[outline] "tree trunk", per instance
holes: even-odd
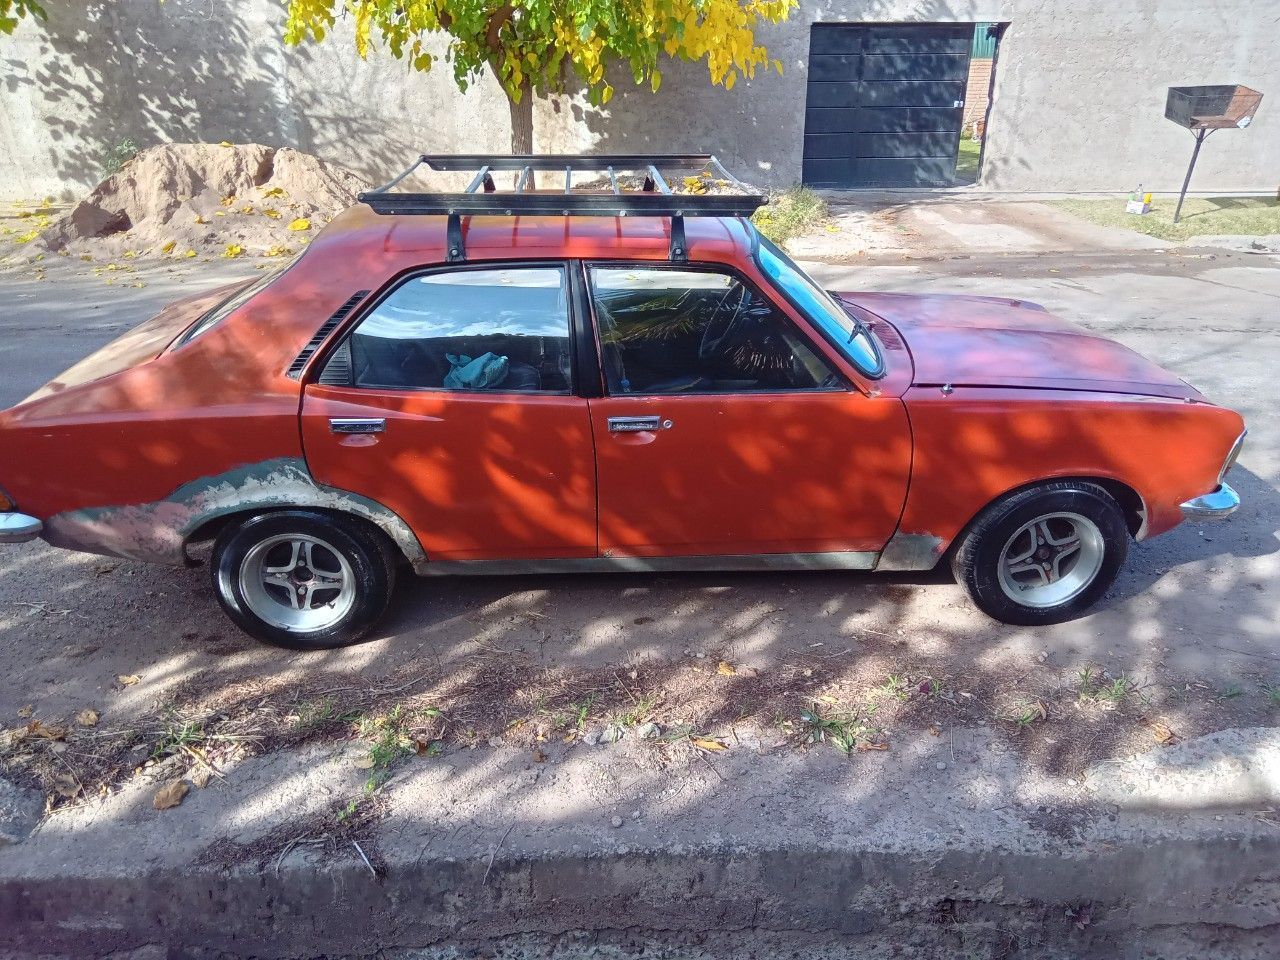
[[[513,154],[533,154],[533,90],[527,85],[522,89],[519,103],[508,95],[511,129],[511,150]]]

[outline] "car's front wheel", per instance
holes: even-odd
[[[327,649],[351,644],[362,638],[382,616],[388,605],[395,582],[395,565],[378,532],[358,519],[308,510],[290,510],[260,515],[224,529],[215,542],[212,563],[214,587],[221,605],[236,624],[256,638],[275,645],[295,649]]]
[[[987,508],[964,534],[953,556],[953,572],[978,607],[998,621],[1019,625],[1046,625],[1074,619],[1091,607],[1112,586],[1127,555],[1129,535],[1124,516],[1117,502],[1102,488],[1085,482],[1065,481],[1049,483],[1013,494]]]

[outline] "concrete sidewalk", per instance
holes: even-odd
[[[1196,957],[1200,960],[1271,958],[1280,923],[1279,739],[1273,730],[1248,730],[1095,769],[1084,780],[1026,779],[1016,754],[989,730],[964,729],[846,758],[825,745],[797,755],[769,742],[743,742],[672,768],[661,745],[629,738],[617,744],[548,746],[541,761],[505,745],[411,759],[382,790],[388,819],[324,844],[318,834],[285,844],[280,831],[362,790],[355,745],[321,746],[248,760],[172,810],[153,810],[150,785],[137,784],[86,813],[55,817],[24,843],[0,853],[0,944],[10,955],[52,957],[452,957],[472,954],[538,957],[632,956],[625,943],[644,943],[643,956],[957,957]],[[1182,777],[1194,786],[1208,755],[1232,758],[1240,769],[1212,804],[1184,810],[1161,784]]]

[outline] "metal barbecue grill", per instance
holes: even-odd
[[[1192,131],[1196,140],[1173,220],[1177,224],[1201,146],[1209,134],[1222,129],[1243,129],[1251,123],[1262,98],[1262,93],[1242,85],[1209,85],[1169,87],[1165,114],[1166,118]]]

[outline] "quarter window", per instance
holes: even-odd
[[[712,271],[597,266],[590,269],[593,302],[600,334],[602,358],[610,393],[649,394],[714,393],[809,390],[838,387],[840,381],[829,365],[814,352],[786,317],[755,290],[729,274]]]
[[[395,289],[359,325],[350,339],[351,380],[356,386],[398,389],[433,389],[461,391],[569,393],[571,380],[569,328],[565,270],[558,266],[460,270],[414,277]]]

